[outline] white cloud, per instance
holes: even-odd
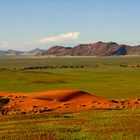
[[[74,40],[78,39],[80,34],[79,32],[70,32],[68,33],[64,33],[56,36],[52,36],[44,38],[39,40],[38,43],[42,44],[46,44],[54,42],[60,42]]]
[[[39,46],[40,47],[46,45],[57,45],[57,43],[60,44],[65,43],[67,41],[71,41],[75,40],[79,38],[80,34],[79,32],[68,32],[70,33],[65,33],[58,35],[54,36],[50,36],[37,40],[26,42],[8,43],[10,42],[0,42],[0,49],[5,50],[10,49],[25,50],[29,50]]]

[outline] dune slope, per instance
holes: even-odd
[[[113,109],[132,108],[140,108],[140,99],[126,100],[118,100],[108,99],[89,94],[83,91],[73,90],[51,90],[49,91],[44,92],[24,93],[20,93],[0,92],[0,96],[4,98],[10,98],[10,102],[6,105],[9,109],[9,113],[12,112],[22,112],[39,113],[51,111],[52,112],[58,112],[67,111],[78,110],[97,109]]]

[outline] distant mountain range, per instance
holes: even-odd
[[[36,48],[36,49],[29,51],[20,51],[10,50],[4,51],[0,50],[0,56],[22,56],[31,55],[36,56],[34,55],[46,56],[44,55],[53,56],[110,56],[117,55],[115,56],[122,55],[140,55],[140,45],[136,46],[122,45],[120,45],[114,42],[103,42],[99,41],[99,42],[87,44],[80,44],[74,47],[55,46],[52,47],[47,50],[44,50]]]
[[[28,56],[32,55],[30,56],[40,55],[45,52],[46,52],[46,50],[42,50],[42,49],[37,48],[35,49],[34,49],[30,51],[22,51],[10,50],[12,49],[5,51],[0,50],[0,56]]]

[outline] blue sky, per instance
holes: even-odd
[[[0,49],[8,49],[29,50],[33,48],[38,47],[46,49],[51,46],[56,45],[74,46],[80,43],[89,43],[99,41],[112,41],[117,42],[121,44],[128,44],[132,45],[136,44],[140,44],[140,0],[0,0]]]

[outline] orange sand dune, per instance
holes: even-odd
[[[140,99],[130,100],[113,100],[104,98],[89,94],[85,92],[76,90],[52,90],[44,92],[24,93],[20,93],[4,92],[0,92],[0,96],[6,97],[10,98],[10,101],[8,105],[7,105],[9,108],[11,112],[17,112],[17,111],[21,112],[25,111],[24,112],[38,113],[51,111],[54,112],[68,111],[73,110],[78,110],[97,109],[113,109],[132,108],[140,108]]]

